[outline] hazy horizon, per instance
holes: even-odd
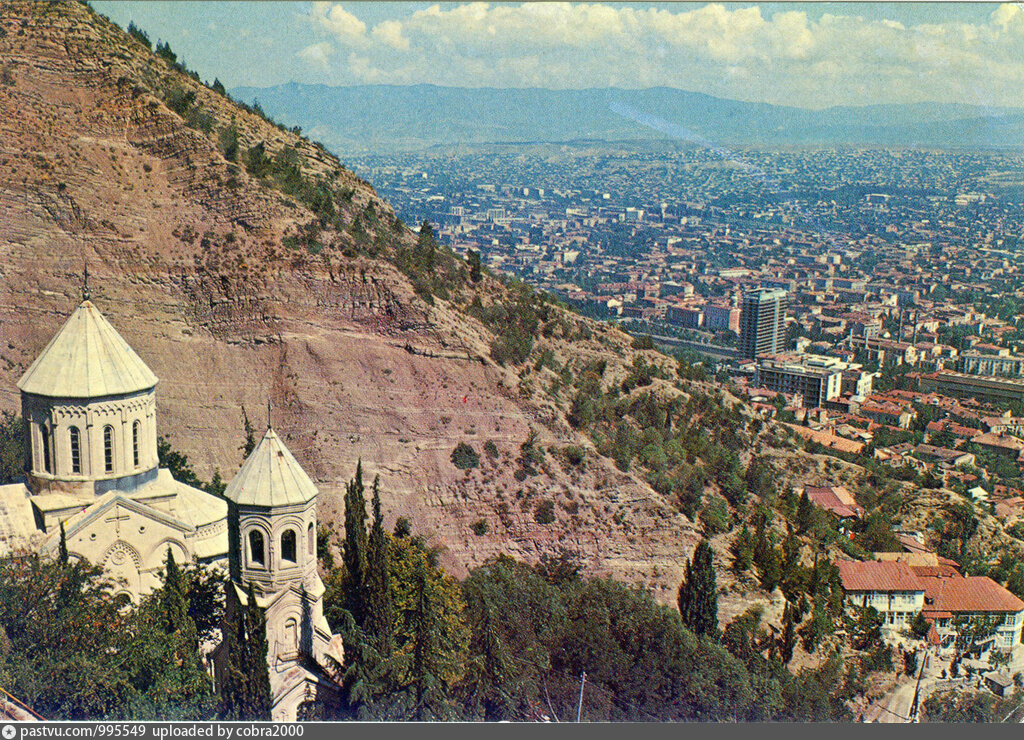
[[[504,3],[116,2],[97,0],[93,7],[124,27],[133,21],[155,41],[167,41],[189,67],[211,82],[217,76],[227,88],[274,86],[291,82],[345,87],[377,84],[512,89],[672,88],[732,100],[820,110],[831,107],[888,104],[937,103],[1019,108],[1024,72],[1024,8],[1017,4],[941,2],[925,3]]]

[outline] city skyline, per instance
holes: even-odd
[[[571,89],[594,87],[674,87],[731,99],[810,108],[885,103],[943,102],[1017,108],[1024,67],[1024,11],[1018,4],[972,3],[647,3],[643,4],[565,3],[244,3],[198,3],[100,2],[94,7],[125,27],[132,21],[156,40],[166,41],[203,78],[218,76],[227,87],[295,82],[334,85],[388,84]]]

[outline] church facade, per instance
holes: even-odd
[[[23,549],[53,553],[58,546],[60,526],[64,527],[69,555],[103,566],[119,583],[120,590],[136,601],[157,586],[168,547],[178,562],[226,563],[228,554],[227,501],[179,482],[158,465],[155,392],[158,379],[88,298],[80,304],[18,382],[28,438],[29,459],[24,483],[0,487],[0,555]]]
[[[0,486],[0,557],[24,550],[56,554],[63,526],[69,556],[102,566],[135,603],[158,586],[168,547],[178,563],[196,562],[226,569],[230,576],[225,600],[228,620],[245,604],[250,583],[266,618],[273,719],[295,721],[301,705],[330,699],[338,690],[331,676],[344,659],[341,638],[332,634],[323,613],[324,586],[317,572],[316,539],[317,488],[270,427],[220,497],[180,483],[158,464],[155,391],[158,379],[86,296],[18,382],[29,450],[25,482]],[[223,644],[213,653],[214,679],[221,679],[226,651]]]

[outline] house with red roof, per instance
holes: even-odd
[[[963,576],[946,559],[936,559],[935,563],[922,561],[927,553],[904,555],[897,560],[867,561],[837,560],[836,564],[849,602],[864,607],[873,606],[883,618],[883,629],[891,634],[906,629],[919,610],[932,625],[931,641],[943,650],[962,651],[969,647],[969,622],[987,622],[989,632],[974,641],[976,649],[982,653],[995,649],[1007,652],[1020,643],[1024,617],[1024,602],[992,579],[984,576]]]
[[[990,578],[983,576],[966,576],[950,573],[934,573],[918,572],[917,576],[925,589],[924,615],[935,627],[940,639],[940,647],[948,649],[964,649],[962,634],[964,630],[962,623],[975,618],[988,621],[993,632],[978,641],[983,650],[994,648],[1005,652],[1021,643],[1021,634],[1024,623],[1024,602]]]
[[[839,559],[836,563],[848,602],[863,607],[872,607],[883,617],[883,631],[891,633],[908,628],[915,615],[924,608],[925,588],[911,567],[907,563],[896,561],[859,561]]]
[[[855,500],[851,493],[844,486],[805,486],[805,491],[811,503],[836,515],[839,519],[858,518],[864,514],[864,509]]]
[[[972,442],[987,450],[992,451],[1013,460],[1017,460],[1024,456],[1024,441],[1005,433],[994,433],[990,432],[973,437]]]

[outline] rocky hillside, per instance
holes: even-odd
[[[380,473],[388,517],[408,516],[416,530],[446,548],[447,566],[459,572],[499,551],[530,560],[563,547],[581,553],[590,571],[651,584],[671,599],[697,534],[688,519],[638,477],[621,471],[567,424],[563,404],[521,381],[520,370],[542,379],[550,371],[533,360],[545,348],[562,357],[604,359],[606,384],[617,382],[637,354],[619,331],[546,307],[539,342],[525,362],[499,365],[491,358],[492,329],[467,314],[469,305],[500,305],[508,290],[490,276],[471,283],[461,260],[446,255],[448,289],[424,289],[396,267],[418,240],[371,189],[322,148],[236,104],[139,40],[78,3],[6,3],[0,20],[0,409],[18,408],[16,380],[80,300],[83,267],[87,264],[93,300],[158,375],[159,430],[192,459],[200,476],[232,476],[241,463],[242,407],[259,428],[269,398],[275,426],[322,489],[322,516],[340,519],[341,491],[361,457],[369,476]],[[450,458],[458,443],[467,443],[479,457],[479,467],[462,470]]]

